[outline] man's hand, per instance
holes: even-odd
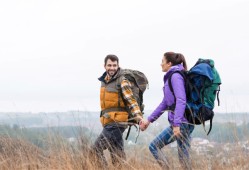
[[[142,116],[138,115],[135,117],[135,119],[138,123],[139,122],[143,119]]]

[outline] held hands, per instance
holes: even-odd
[[[144,119],[143,119],[141,120],[140,120],[139,124],[141,131],[142,131],[146,130],[150,123],[148,120]]]
[[[138,121],[136,122],[139,122],[139,126],[141,130],[142,131],[146,130],[150,123],[148,120],[142,118],[142,116],[138,115],[134,118]]]

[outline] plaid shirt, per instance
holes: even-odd
[[[121,83],[121,88],[124,99],[125,99],[128,106],[131,111],[131,112],[133,116],[138,114],[138,115],[142,116],[142,114],[140,110],[140,107],[139,107],[137,102],[133,95],[133,93],[131,89],[131,83],[127,80],[123,80]]]
[[[142,114],[137,102],[133,95],[133,93],[131,89],[131,83],[127,80],[126,79],[121,82],[121,89],[123,96],[126,101],[127,106],[128,106],[131,111],[131,114],[134,116],[138,114],[138,115],[142,116]],[[111,78],[108,76],[106,76],[105,79],[106,82],[110,81]]]

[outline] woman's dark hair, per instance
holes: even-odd
[[[178,53],[170,52],[166,52],[164,55],[164,56],[167,61],[167,62],[171,62],[173,66],[179,64],[183,64],[184,69],[187,70],[187,64],[185,58],[182,54]]]
[[[119,60],[117,56],[112,54],[110,54],[106,56],[104,60],[105,66],[106,64],[108,59],[110,59],[112,61],[117,61],[117,64],[119,64]]]

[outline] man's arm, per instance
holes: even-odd
[[[132,115],[137,117],[137,118],[139,122],[142,118],[142,114],[139,106],[134,96],[133,97],[133,93],[131,89],[131,83],[126,79],[124,79],[121,83],[121,89],[123,96],[123,97],[126,101],[127,106],[128,106],[131,111],[131,113]]]

